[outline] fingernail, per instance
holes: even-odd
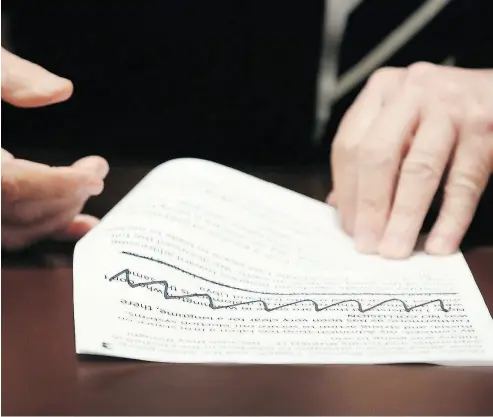
[[[90,156],[81,159],[74,163],[73,166],[86,172],[88,172],[96,176],[101,179],[105,178],[109,171],[109,167],[108,163],[105,159],[98,156]]]
[[[334,207],[336,204],[336,196],[334,192],[335,191],[331,191],[327,197],[326,200],[327,204]]]
[[[75,225],[76,224],[82,224],[86,225],[91,228],[97,225],[100,221],[99,219],[93,216],[85,214],[79,214],[74,220]]]
[[[378,240],[376,234],[367,231],[357,235],[356,238],[356,248],[359,252],[366,253],[376,253],[378,245]]]
[[[82,192],[87,193],[91,195],[100,195],[104,188],[104,182],[101,180],[93,180],[89,182],[83,187],[82,188]]]
[[[103,159],[102,158],[98,158],[93,160],[92,165],[93,163],[93,169],[95,174],[102,178],[106,177],[109,171],[109,166],[107,162]]]
[[[43,79],[39,86],[37,86],[38,89],[41,88],[46,96],[51,97],[51,102],[55,103],[56,102],[64,101],[69,98],[72,94],[73,90],[73,86],[70,80],[57,76],[53,74],[47,74]]]
[[[432,254],[443,255],[451,253],[453,249],[450,239],[448,239],[442,236],[431,236],[426,244],[426,251]]]
[[[41,79],[42,83],[40,83],[40,87],[44,88],[46,92],[53,92],[65,87],[69,87],[70,81],[66,79],[50,73],[46,73],[46,76]]]

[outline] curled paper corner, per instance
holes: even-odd
[[[100,265],[105,264],[121,263],[122,259],[122,255],[111,241],[111,237],[106,234],[93,233],[91,232],[76,243],[74,249],[73,264],[74,270],[81,265],[98,264]]]

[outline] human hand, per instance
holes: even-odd
[[[43,164],[15,158],[2,148],[2,247],[11,250],[23,248],[43,238],[70,239],[76,239],[82,236],[98,223],[98,219],[80,213],[88,198],[100,194],[104,186],[103,181],[108,171],[108,165],[104,159],[93,156],[81,159],[69,167],[52,167]]]
[[[344,117],[334,140],[332,151],[332,173],[334,188],[326,201],[337,207],[343,229],[354,238],[358,250],[365,253],[377,253],[385,257],[406,258],[412,253],[425,217],[442,180],[444,180],[444,198],[438,217],[425,243],[425,251],[434,254],[449,254],[457,250],[472,220],[479,201],[493,170],[493,71],[460,69],[424,63],[418,63],[406,68],[384,68],[376,71]]]
[[[97,224],[98,220],[91,216],[79,214],[88,198],[102,192],[104,186],[103,181],[108,172],[108,164],[103,158],[93,156],[81,159],[69,167],[52,167],[42,164],[16,158],[2,148],[1,162],[2,168],[1,184],[2,206],[2,247],[11,250],[20,249],[44,238],[77,239]],[[21,107],[40,107],[64,101],[71,96],[73,89],[71,81],[59,77],[32,63],[14,55],[2,48],[2,99],[13,105]]]
[[[1,51],[1,65],[2,99],[12,105],[25,108],[40,107],[61,102],[70,98],[73,92],[73,86],[70,80],[58,76],[46,70],[38,65],[23,59],[2,48]]]

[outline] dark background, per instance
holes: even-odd
[[[109,158],[117,157],[161,161],[178,156],[194,156],[230,162],[267,163],[293,161],[308,161],[307,152],[312,129],[323,14],[323,1],[297,2],[226,0],[200,1],[185,0],[176,2],[123,2],[109,1],[94,3],[76,1],[53,3],[29,1],[4,3],[4,10],[8,12],[12,49],[15,53],[73,81],[75,94],[67,103],[43,109],[19,110],[4,104],[3,147],[16,148],[25,144],[72,150],[75,154],[97,153]]]
[[[316,145],[312,142],[317,78],[323,32],[324,1],[192,0],[153,2],[84,2],[76,0],[65,2],[7,0],[2,3],[2,13],[8,17],[8,47],[15,53],[73,81],[75,89],[73,97],[67,103],[36,109],[18,109],[2,102],[2,146],[17,156],[51,162],[68,162],[88,154],[100,154],[113,166],[121,161],[138,164],[157,164],[174,157],[190,156],[209,159],[233,166],[279,166],[285,169],[296,166],[321,166],[329,174],[330,143],[340,119],[360,89],[361,84],[335,105],[322,142]],[[493,38],[490,23],[493,18],[493,0],[453,0],[433,25],[420,33],[405,47],[389,59],[384,65],[404,66],[422,60],[439,63],[451,54],[456,57],[456,66],[493,68]],[[341,44],[341,72],[362,57],[373,40],[381,39],[392,27],[386,27],[388,15],[405,16],[425,0],[390,1],[386,0],[365,0],[368,7],[378,5],[373,13],[354,23],[358,16],[350,18],[357,30],[346,34]],[[493,192],[491,184],[483,199],[470,232],[475,241],[493,240],[492,210]]]
[[[90,2],[75,0],[67,2],[7,0],[2,3],[2,13],[8,17],[8,47],[15,53],[73,81],[75,88],[73,97],[65,103],[40,109],[16,109],[2,102],[2,128],[3,146],[15,154],[32,147],[53,152],[62,149],[75,157],[87,154],[101,154],[112,161],[119,158],[160,162],[177,156],[194,156],[226,163],[273,164],[299,164],[328,163],[330,143],[340,119],[360,89],[361,84],[336,104],[322,143],[315,146],[312,140],[316,94],[316,83],[320,57],[325,1],[191,0],[152,2],[126,2],[118,1]],[[453,0],[433,23],[387,61],[384,65],[405,66],[417,61],[441,62],[450,55],[455,56],[457,66],[493,67],[493,40],[490,24],[493,14],[493,2],[488,0]],[[340,53],[340,71],[344,71],[362,58],[370,48],[390,32],[394,23],[402,20],[426,0],[389,1],[385,0],[364,0],[365,6],[348,21],[351,31],[344,36]]]

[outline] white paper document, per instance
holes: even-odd
[[[152,361],[195,363],[348,364],[365,363],[429,363],[459,365],[493,365],[493,321],[462,254],[445,257],[433,257],[418,252],[409,259],[394,261],[357,253],[350,238],[341,231],[334,209],[325,204],[229,168],[210,162],[192,159],[179,159],[162,164],[149,174],[106,215],[100,224],[76,245],[74,256],[74,302],[76,351],[81,354],[106,355]]]

